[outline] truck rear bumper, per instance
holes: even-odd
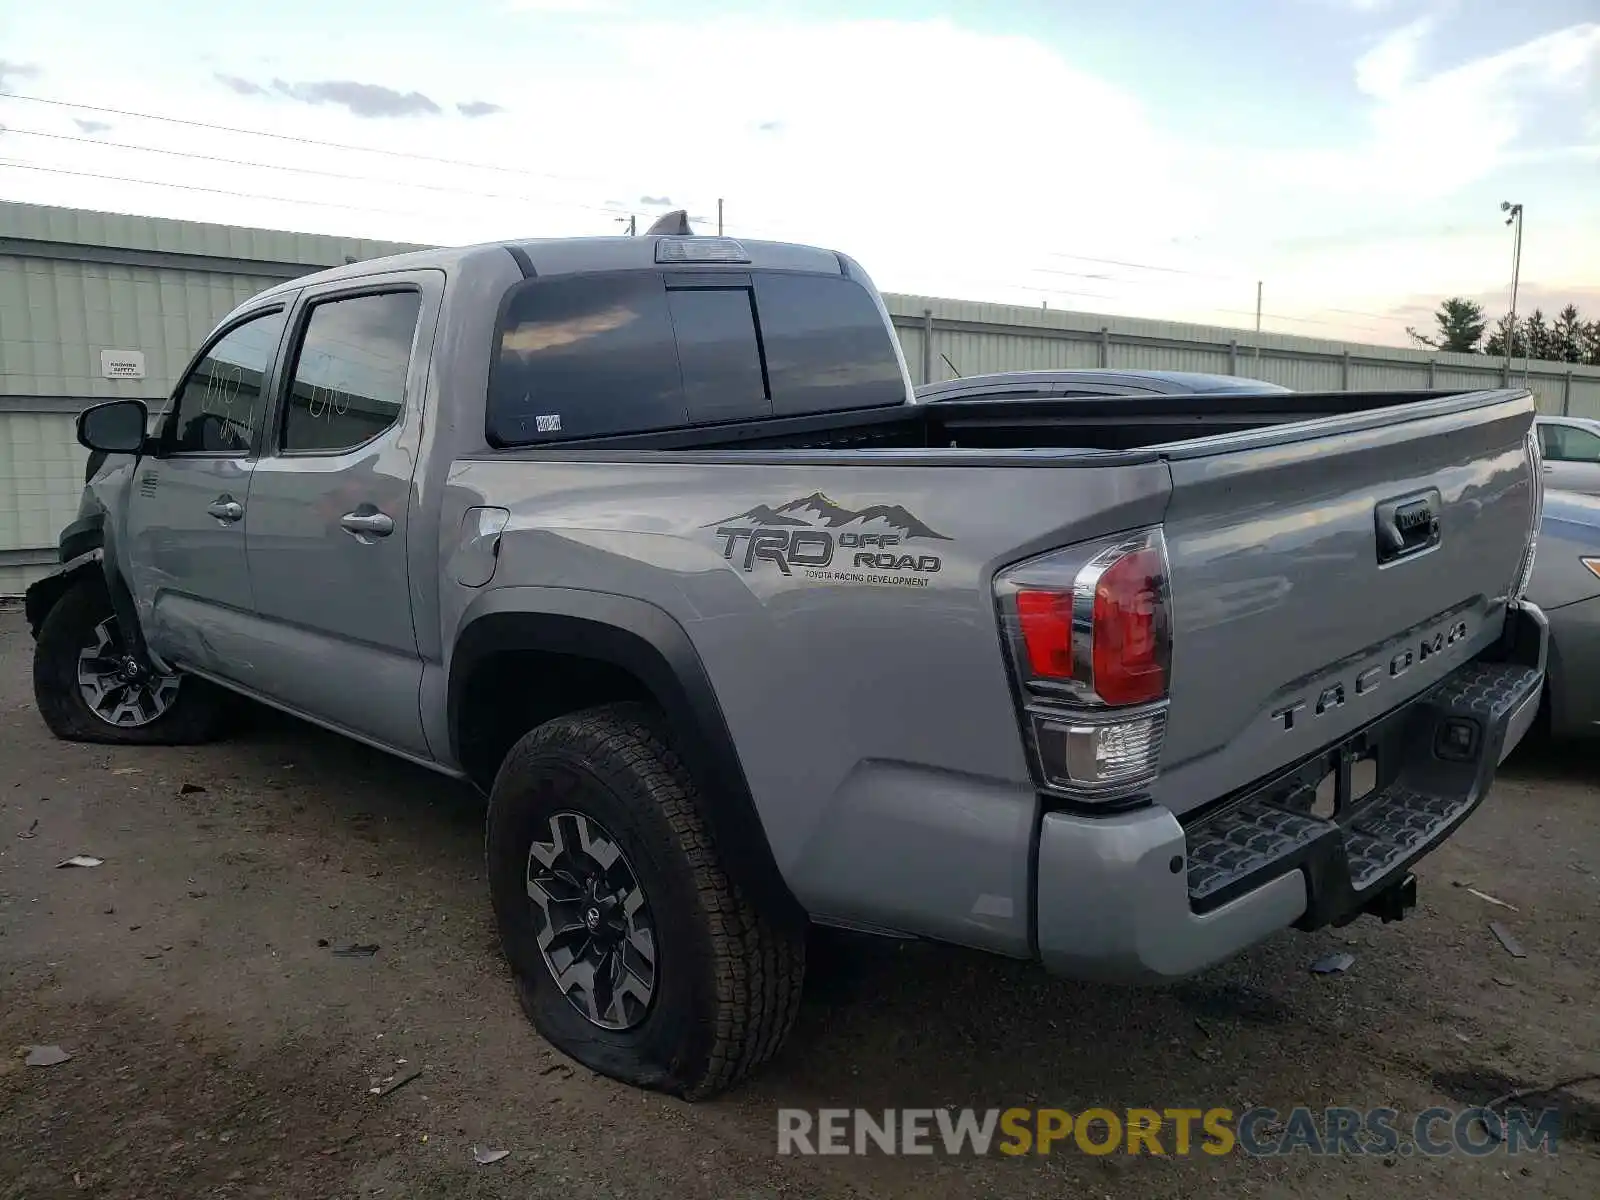
[[[1293,768],[1181,820],[1160,806],[1107,818],[1047,812],[1040,827],[1035,911],[1038,952],[1047,970],[1078,978],[1134,982],[1178,978],[1219,962],[1283,928],[1342,924],[1373,908],[1414,862],[1445,840],[1482,802],[1499,764],[1531,726],[1538,709],[1544,669],[1545,621],[1531,605],[1514,614],[1511,661],[1470,662],[1416,699]],[[1363,762],[1374,781],[1364,793],[1354,783]]]

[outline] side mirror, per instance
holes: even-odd
[[[144,449],[148,422],[148,408],[142,400],[126,399],[96,405],[79,414],[76,425],[77,441],[87,449],[104,453],[140,454]]]

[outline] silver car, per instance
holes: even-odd
[[[1600,496],[1600,421],[1584,418],[1561,416],[1540,416],[1536,422],[1543,461],[1543,478],[1547,491],[1557,490]]]
[[[1553,737],[1564,738],[1600,734],[1600,497],[1547,489],[1529,598],[1543,609],[1549,621],[1549,650],[1543,719]]]

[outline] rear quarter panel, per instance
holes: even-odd
[[[777,862],[793,893],[812,912],[1025,953],[1028,858],[1036,808],[992,601],[992,575],[1008,563],[1063,544],[1159,520],[1169,489],[1167,468],[1158,461],[1101,468],[888,465],[861,451],[859,465],[675,464],[533,461],[489,458],[456,465],[449,508],[488,502],[512,513],[491,587],[571,587],[644,599],[668,613],[689,634],[715,690]],[[749,533],[759,529],[778,541],[800,538],[784,563],[752,553]],[[474,592],[447,582],[446,645]],[[849,545],[867,537],[896,539],[889,547]]]

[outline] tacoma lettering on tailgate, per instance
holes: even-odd
[[[1414,646],[1408,646],[1393,654],[1386,665],[1373,666],[1349,678],[1323,685],[1314,697],[1309,693],[1303,698],[1274,711],[1271,716],[1286,731],[1293,730],[1302,719],[1313,719],[1344,706],[1349,699],[1368,696],[1387,679],[1401,676],[1416,663],[1433,658],[1465,640],[1469,631],[1466,620],[1455,620],[1446,628],[1438,629],[1420,639]]]

